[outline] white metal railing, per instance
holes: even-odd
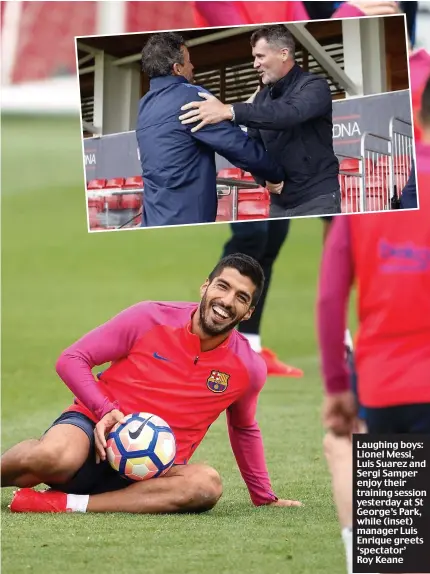
[[[398,197],[406,184],[412,167],[412,161],[414,157],[414,149],[413,130],[411,122],[402,119],[397,117],[392,117],[389,126],[389,135],[392,142],[392,151],[393,161],[390,183],[393,189],[396,189]]]
[[[363,158],[364,167],[363,176],[363,184],[365,191],[365,203],[363,211],[380,211],[389,210],[391,206],[391,200],[394,190],[391,184],[392,178],[392,143],[390,138],[369,132],[364,132],[361,138],[361,155]]]
[[[340,161],[347,160],[352,160],[353,163],[357,165],[358,170],[354,171],[350,169],[346,170],[339,169],[339,179],[341,191],[342,209],[342,213],[356,213],[365,209],[365,197],[364,176],[363,178],[364,169],[362,157],[336,153],[337,156]]]
[[[350,159],[352,165],[356,165],[356,169],[341,169],[339,175],[342,197],[342,213],[351,213],[388,210],[392,208],[393,201],[399,198],[411,172],[414,151],[412,126],[411,122],[395,116],[389,121],[389,137],[382,136],[368,131],[362,134],[360,144],[360,156],[337,154],[340,161]]]
[[[237,221],[239,214],[239,189],[256,189],[260,187],[257,183],[249,181],[244,181],[236,179],[226,178],[221,178],[217,177],[217,193],[218,197],[232,195],[232,217],[231,221]]]

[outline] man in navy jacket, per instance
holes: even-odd
[[[270,158],[262,143],[252,139],[238,127],[227,121],[206,128],[196,133],[192,132],[189,126],[182,125],[178,118],[181,106],[193,101],[203,88],[193,85],[193,66],[183,38],[177,33],[162,33],[151,36],[142,52],[142,67],[150,79],[150,90],[140,101],[136,131],[144,182],[144,206],[142,226],[146,227],[170,225],[203,223],[216,221],[217,201],[215,151],[231,163],[273,184],[281,183],[284,178],[284,170]]]

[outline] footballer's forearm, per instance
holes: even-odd
[[[106,414],[115,408],[119,407],[118,403],[113,403],[108,399],[97,385],[91,369],[86,359],[77,352],[70,351],[66,350],[59,358],[56,365],[56,371],[60,377],[77,399],[91,411],[100,420]]]
[[[265,505],[278,500],[272,489],[265,459],[263,443],[260,429],[256,421],[251,426],[243,428],[233,426],[230,420],[228,427],[230,440],[233,452],[237,462],[241,475],[247,486],[253,504],[257,506]]]

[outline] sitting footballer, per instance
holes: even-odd
[[[214,507],[222,495],[221,478],[216,470],[204,464],[189,464],[190,459],[212,424],[225,410],[232,449],[253,504],[286,507],[302,505],[299,501],[278,499],[272,489],[266,465],[261,432],[255,418],[258,398],[266,380],[266,364],[250,347],[247,341],[235,328],[240,321],[249,319],[258,301],[264,285],[264,274],[259,264],[249,256],[237,254],[226,257],[219,262],[201,288],[201,303],[175,302],[141,302],[127,309],[83,337],[63,352],[57,362],[57,373],[75,396],[74,402],[54,422],[41,438],[22,441],[1,456],[1,487],[18,486],[10,506],[11,512],[65,512],[188,513],[208,511]],[[117,424],[124,424],[125,415],[142,412],[151,413],[167,422],[176,439],[176,454],[173,465],[161,476],[148,480],[131,480],[113,469],[106,457],[107,435]],[[95,378],[91,368],[106,363],[111,365]],[[46,484],[49,489],[35,491],[33,486]]]

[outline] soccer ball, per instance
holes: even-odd
[[[126,424],[117,423],[112,429],[107,438],[107,458],[112,468],[125,477],[134,481],[145,480],[161,476],[169,470],[174,462],[176,454],[176,442],[173,432],[167,423],[158,416],[147,413],[138,413],[125,416]]]

